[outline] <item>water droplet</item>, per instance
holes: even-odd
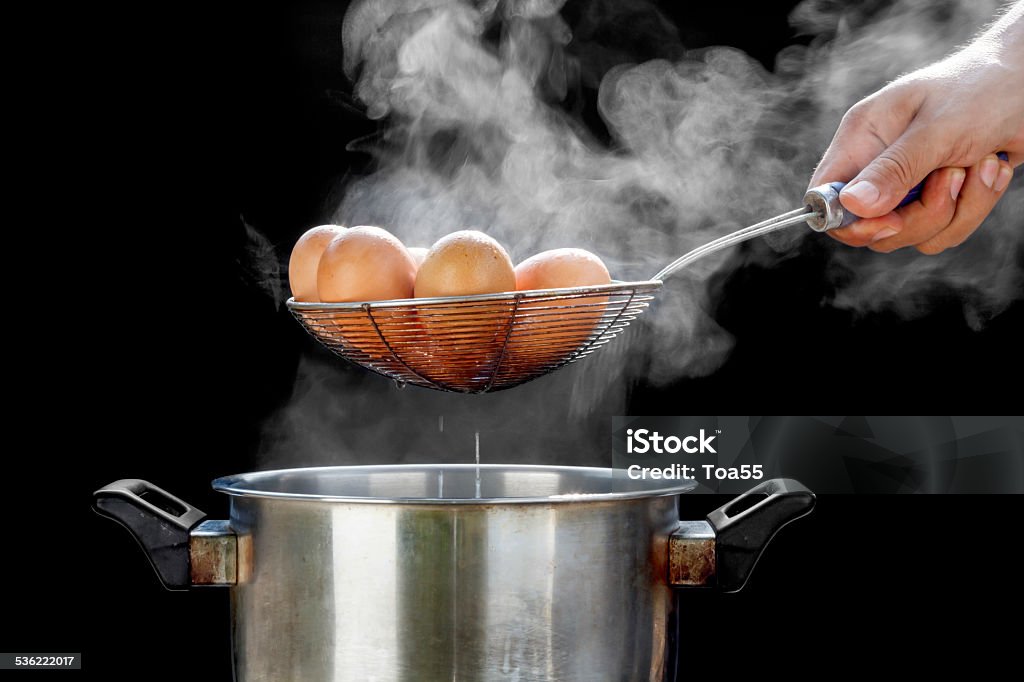
[[[481,499],[480,457],[480,444],[479,431],[475,431],[475,452],[476,468],[475,491],[475,495],[476,499]]]
[[[403,389],[406,387],[407,383],[401,380],[395,379],[394,381],[396,386],[399,390]]]

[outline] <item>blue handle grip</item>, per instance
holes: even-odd
[[[900,208],[920,199],[924,185],[923,181],[910,190],[896,208]],[[839,227],[844,227],[862,219],[844,207],[843,212],[843,219]],[[845,187],[847,183],[841,182],[833,182],[827,184],[834,189],[837,194]],[[1008,161],[1008,154],[1005,152],[998,152],[997,157],[1004,161]]]

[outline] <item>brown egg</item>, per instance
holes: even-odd
[[[608,300],[608,296],[598,295],[556,301],[551,299],[525,300],[520,305],[517,326],[509,340],[507,364],[518,371],[537,372],[555,367],[574,351],[589,342],[595,326],[602,321]],[[593,286],[610,284],[611,279],[607,268],[599,257],[585,250],[573,248],[563,248],[542,252],[520,263],[515,270],[518,290],[530,290]]]
[[[408,247],[407,250],[413,258],[418,268],[424,261],[429,250],[424,247]]]
[[[412,298],[416,263],[401,242],[387,231],[374,226],[358,226],[347,230],[331,241],[321,257],[317,280],[320,299],[324,302],[366,302]],[[336,311],[332,319],[334,330],[330,335],[359,361],[371,364],[380,363],[391,356],[391,351],[380,337],[382,331],[397,351],[403,347],[401,339],[409,335],[409,329],[418,335],[418,324],[411,314],[385,308],[372,310],[372,321],[365,311]]]
[[[402,243],[387,231],[378,227],[360,226],[348,229],[333,239],[324,251],[320,259],[317,276],[317,287],[320,300],[324,302],[358,302],[410,298],[413,293],[413,286],[416,270],[415,262]]]
[[[317,270],[322,253],[333,239],[347,228],[335,225],[322,225],[311,229],[304,233],[295,244],[290,255],[288,272],[290,289],[296,301],[319,302],[317,284]]]
[[[516,290],[527,290],[602,285],[610,284],[611,280],[608,269],[598,256],[583,249],[571,248],[562,248],[542,252],[529,258],[515,267]]]
[[[464,230],[449,234],[435,243],[426,256],[416,275],[415,297],[461,296],[512,291],[515,287],[514,269],[507,253],[497,241],[478,231]]]
[[[499,361],[512,317],[513,305],[509,303],[470,303],[432,304],[420,307],[419,314],[425,338],[424,346],[428,360],[420,373],[437,382],[466,390],[478,390],[486,387],[492,369]],[[495,240],[478,231],[460,231],[448,235],[434,244],[417,272],[415,290],[417,298],[429,297],[466,296],[514,291],[515,284],[514,269],[507,253]]]

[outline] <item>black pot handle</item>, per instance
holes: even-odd
[[[163,584],[168,590],[186,590],[191,584],[189,548],[190,532],[207,516],[202,511],[146,481],[138,479],[122,479],[105,486],[94,493],[93,509],[99,514],[112,519],[127,528],[143,549]]]
[[[815,505],[815,494],[794,479],[771,479],[760,484],[709,514],[706,519],[715,531],[716,563],[716,576],[719,589],[726,592],[740,591],[746,583],[764,549],[779,530],[791,522],[809,514]]]

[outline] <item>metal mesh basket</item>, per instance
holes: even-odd
[[[339,356],[402,383],[461,393],[480,393],[512,388],[591,354],[619,334],[646,309],[662,282],[654,280],[587,287],[513,292],[473,296],[413,299],[358,303],[315,303],[287,301],[288,308],[310,334]]]

